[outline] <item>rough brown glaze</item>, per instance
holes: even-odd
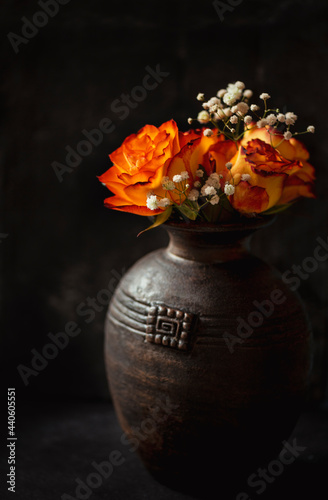
[[[155,251],[140,260],[129,270],[121,281],[110,304],[106,321],[105,354],[109,386],[120,424],[127,436],[131,437],[144,464],[159,481],[178,489],[206,492],[205,486],[224,481],[232,485],[242,484],[258,465],[274,459],[295,425],[305,398],[310,365],[310,329],[300,301],[282,281],[278,273],[268,265],[247,251],[247,237],[264,222],[251,221],[247,224],[223,226],[201,226],[178,223],[165,224],[170,240],[168,248]],[[253,327],[236,329],[244,320]],[[262,312],[254,305],[254,301],[263,305]],[[272,303],[272,296],[280,303]]]

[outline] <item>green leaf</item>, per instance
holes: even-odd
[[[232,206],[230,202],[228,197],[224,194],[224,195],[220,197],[220,205],[227,211],[231,213],[235,213],[235,209]]]
[[[214,223],[218,220],[221,213],[223,209],[222,205],[218,204],[216,205],[206,205],[202,210],[202,212],[208,222]]]
[[[176,207],[181,213],[191,220],[195,220],[197,218],[198,212],[197,208],[192,208],[188,205],[185,203],[182,204]]]
[[[270,215],[274,214],[279,213],[287,209],[294,204],[292,203],[286,203],[288,204],[284,204],[277,207],[272,207],[272,208],[265,211],[260,214],[262,215]]]
[[[140,232],[137,236],[137,237],[141,235],[143,233],[149,230],[159,226],[165,222],[170,216],[172,212],[173,206],[174,205],[170,205],[167,209],[160,214],[156,216],[156,219],[154,223],[150,226],[144,230]]]

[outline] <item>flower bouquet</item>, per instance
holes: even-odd
[[[263,109],[249,102],[253,93],[241,82],[235,82],[207,101],[202,93],[197,96],[203,107],[197,118],[187,120],[191,126],[196,120],[202,128],[180,132],[173,119],[158,127],[147,125],[124,141],[121,147],[109,156],[114,165],[99,178],[114,194],[104,202],[108,208],[156,218],[150,228],[163,224],[169,235],[169,246],[144,255],[128,270],[116,289],[109,306],[105,322],[105,354],[108,383],[120,424],[126,436],[135,443],[141,428],[146,435],[138,441],[138,453],[149,471],[160,481],[175,489],[194,493],[208,488],[210,492],[225,480],[230,488],[237,488],[235,498],[241,498],[244,478],[277,456],[284,440],[288,439],[302,408],[311,364],[310,329],[301,303],[272,267],[252,254],[243,242],[255,231],[270,222],[268,215],[283,210],[300,197],[313,197],[314,169],[308,162],[309,155],[305,147],[294,137],[304,132],[291,132],[298,116],[268,107],[269,95],[262,93]],[[169,415],[158,409],[156,423],[153,418],[154,406],[163,408],[163,402],[172,410]],[[306,132],[314,132],[314,126],[309,126]],[[216,458],[210,461],[214,449]]]
[[[253,92],[245,87],[244,82],[238,81],[218,91],[216,96],[206,100],[201,92],[197,97],[203,106],[196,119],[188,118],[188,124],[199,123],[201,128],[191,129],[185,132],[179,131],[176,122],[171,119],[158,128],[152,125],[146,125],[137,133],[126,138],[121,146],[109,156],[114,165],[98,178],[114,195],[104,201],[108,208],[146,216],[156,216],[155,221],[148,229],[155,227],[170,219],[182,218],[186,221],[201,221],[215,224],[247,217],[277,213],[287,208],[299,197],[314,197],[314,167],[308,162],[309,153],[296,136],[307,132],[314,133],[315,129],[311,124],[305,132],[292,132],[298,116],[292,112],[281,113],[279,109],[268,107],[269,93],[262,93],[259,97],[264,105],[251,104]]]

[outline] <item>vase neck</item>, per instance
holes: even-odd
[[[244,258],[248,253],[248,245],[251,234],[257,229],[268,224],[248,224],[224,226],[183,224],[175,223],[163,224],[169,235],[170,240],[167,248],[167,252],[170,256],[174,256],[189,260],[209,263],[214,262],[224,262]]]

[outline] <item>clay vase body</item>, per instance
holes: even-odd
[[[258,466],[274,459],[291,433],[299,416],[305,398],[310,365],[310,331],[301,303],[271,267],[248,252],[245,243],[248,236],[262,224],[255,221],[244,225],[212,226],[172,223],[165,225],[170,237],[169,247],[150,253],[136,263],[123,277],[111,301],[106,321],[105,348],[106,366],[110,390],[120,425],[150,472],[160,481],[174,488],[189,491],[204,490],[212,483],[243,483]]]

